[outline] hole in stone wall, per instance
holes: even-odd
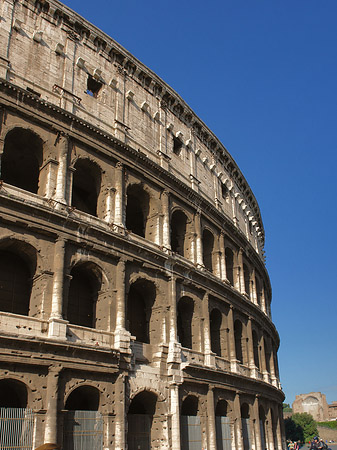
[[[42,163],[43,151],[42,141],[35,133],[25,129],[17,128],[12,130],[6,135],[1,163],[1,178],[4,182],[18,187],[25,190],[36,194],[38,192],[39,178],[39,169]]]
[[[97,203],[101,182],[101,175],[100,170],[96,165],[96,164],[87,159],[79,159],[75,165],[75,171],[73,177],[72,200],[72,205],[79,210],[95,216],[97,215]]]
[[[181,210],[177,210],[173,212],[171,219],[171,245],[172,251],[177,253],[182,256],[185,256],[184,252],[184,248],[186,231],[187,217]]]
[[[94,78],[90,75],[89,74],[87,81],[87,88],[86,93],[91,96],[97,98],[98,95],[100,90],[102,87],[102,83]]]
[[[4,380],[0,380],[0,407],[9,408],[26,408],[28,399],[27,394],[27,390],[26,386],[22,383],[15,380],[2,379]]]
[[[5,251],[0,251],[0,309],[3,311],[27,316],[29,312],[29,308],[31,291],[31,276],[29,267],[21,257],[11,252]]]
[[[183,144],[181,140],[179,138],[173,137],[173,153],[178,156],[180,156],[182,150]]]

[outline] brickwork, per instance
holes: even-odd
[[[0,315],[0,382],[3,394],[0,406],[32,408],[36,416],[35,445],[53,441],[63,442],[67,411],[82,410],[98,411],[103,419],[103,448],[108,449],[133,449],[140,434],[128,424],[141,416],[144,420],[148,448],[185,448],[184,418],[200,421],[200,447],[214,449],[219,445],[219,418],[228,417],[232,448],[243,449],[248,438],[254,450],[259,450],[264,442],[269,450],[285,448],[281,406],[284,397],[280,385],[277,358],[279,338],[270,314],[271,288],[264,262],[264,232],[259,208],[247,182],[227,150],[178,95],[157,76],[113,40],[58,1],[5,0],[1,3],[0,54],[0,148],[1,164],[0,293],[2,304]]]

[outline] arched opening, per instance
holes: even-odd
[[[246,402],[241,405],[241,412],[242,430],[243,442],[244,446],[244,450],[248,450],[251,449],[251,445],[250,440],[251,442],[250,435],[250,421],[249,406]]]
[[[265,427],[266,417],[264,409],[261,405],[259,408],[259,419],[260,431],[261,443],[261,447],[262,449],[266,449],[267,445],[266,444],[266,432]]]
[[[264,341],[265,343],[265,356],[266,366],[266,370],[270,375],[270,366],[271,350],[269,344],[269,339],[267,338],[266,337]]]
[[[271,407],[271,413],[272,431],[272,440],[273,438],[274,449],[278,449],[280,447],[278,447],[277,428],[277,415],[275,415],[273,409]]]
[[[131,402],[129,408],[127,417],[128,423],[128,432],[127,441],[129,450],[136,450],[140,449],[149,450],[152,448],[151,444],[153,416],[155,415],[157,402],[157,397],[154,393],[147,391],[143,391],[136,395]]]
[[[201,437],[201,433],[200,418],[198,414],[199,404],[198,399],[195,395],[190,395],[185,398],[182,404],[181,411],[181,446],[182,450],[201,450],[202,446]]]
[[[8,379],[2,379],[0,382],[0,449],[12,449],[33,448],[34,422],[33,412],[27,408],[28,398],[26,385],[16,380]]]
[[[27,393],[27,389],[24,383],[15,380],[7,379],[2,379],[0,382],[0,408],[27,408],[28,397]]]
[[[97,216],[97,202],[101,184],[101,172],[98,166],[93,162],[88,159],[79,159],[75,164],[74,168],[72,192],[72,206],[79,210],[94,216]]]
[[[28,316],[29,312],[32,281],[32,276],[30,268],[25,260],[15,252],[15,253],[5,250],[0,250],[0,310],[6,312]]]
[[[242,339],[242,324],[240,320],[236,320],[234,324],[234,332],[235,342],[236,358],[239,362],[239,363],[243,364],[243,358]]]
[[[203,232],[202,240],[203,248],[203,261],[205,268],[211,272],[213,272],[213,258],[214,242],[214,238],[213,234],[208,230],[206,228]]]
[[[146,228],[147,220],[149,212],[149,196],[147,192],[143,189],[141,185],[134,184],[127,187],[127,193],[126,216],[126,228],[130,231],[142,237],[146,237]]]
[[[177,253],[182,256],[186,256],[185,253],[185,240],[187,221],[187,217],[181,210],[177,210],[173,212],[171,219],[171,247],[172,251]]]
[[[259,342],[257,334],[255,330],[254,329],[252,333],[253,341],[253,345],[254,359],[254,363],[257,368],[260,369],[259,354]]]
[[[256,289],[256,297],[257,303],[261,308],[261,299],[262,295],[261,290],[261,285],[258,277],[255,277]]]
[[[103,447],[103,421],[102,416],[98,410],[100,405],[100,392],[95,388],[91,386],[82,386],[72,391],[67,400],[65,406],[66,411],[64,417],[63,440],[63,450],[76,450],[80,448],[87,448],[101,450]]]
[[[182,347],[192,349],[192,343],[193,345],[192,336],[192,324],[194,309],[194,304],[193,300],[189,297],[184,296],[180,299],[178,303],[177,310],[177,325],[178,341],[181,343]]]
[[[218,309],[214,308],[211,313],[210,316],[210,325],[211,345],[211,349],[216,355],[221,356],[222,356],[221,347],[221,329],[222,317],[221,313]]]
[[[250,275],[249,270],[246,264],[243,264],[244,280],[245,289],[245,293],[249,296],[250,296]]]
[[[234,286],[234,255],[232,250],[228,247],[225,250],[225,256],[226,272],[226,276],[231,285]]]
[[[216,430],[216,434],[217,450],[231,450],[231,439],[230,418],[226,416],[228,415],[228,403],[224,400],[219,400],[216,406],[215,410]]]
[[[1,179],[6,183],[13,185],[30,192],[37,194],[39,186],[39,171],[42,164],[43,154],[43,142],[35,133],[29,130],[21,128],[15,128],[6,134],[4,145],[4,150],[1,161]]]
[[[96,307],[99,291],[101,287],[101,279],[99,278],[90,264],[84,263],[76,266],[70,271],[71,279],[69,289],[67,312],[67,318],[71,324],[94,328],[96,321]]]
[[[151,327],[152,310],[156,295],[156,289],[154,283],[147,280],[138,280],[132,284],[131,284],[128,295],[127,304],[127,328],[130,332],[132,336],[135,336],[137,341],[145,343],[151,343],[155,338],[156,330]]]
[[[91,386],[82,386],[72,391],[68,397],[65,405],[65,409],[71,411],[79,410],[94,411],[98,411],[99,407],[100,398],[100,394],[98,390]]]

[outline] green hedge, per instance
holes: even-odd
[[[317,422],[317,425],[320,426],[333,429],[337,429],[337,421],[335,420],[336,421],[321,422]]]

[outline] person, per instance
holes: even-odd
[[[288,449],[290,450],[294,450],[294,443],[290,440],[288,445]]]
[[[310,450],[318,450],[318,439],[320,439],[316,436],[315,436],[311,443]]]

